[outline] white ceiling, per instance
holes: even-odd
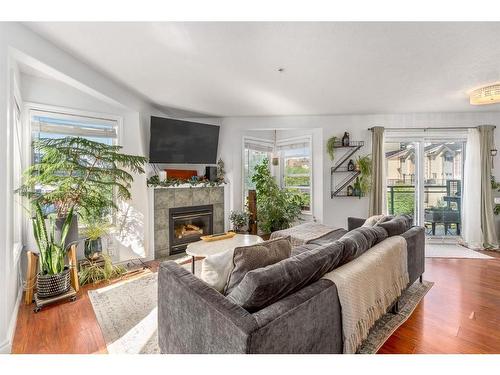
[[[295,115],[470,111],[500,111],[500,104],[479,107],[469,105],[467,93],[473,88],[500,81],[500,23],[237,23],[167,23],[27,23],[28,27],[100,70],[150,99],[153,104],[219,116]],[[281,73],[276,70],[281,67],[286,70]]]

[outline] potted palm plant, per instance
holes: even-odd
[[[53,297],[67,292],[70,288],[70,276],[69,269],[65,263],[66,247],[65,243],[71,224],[73,216],[73,208],[70,208],[61,229],[61,234],[57,239],[56,230],[55,215],[50,215],[46,217],[43,213],[40,202],[34,202],[34,215],[32,219],[33,232],[39,251],[40,268],[37,277],[37,293],[38,297],[43,298]]]
[[[148,160],[144,157],[121,153],[122,146],[105,144],[79,137],[66,137],[58,139],[42,139],[33,142],[34,151],[40,155],[40,160],[29,168],[24,175],[25,182],[17,192],[34,202],[39,202],[42,207],[55,213],[56,217],[56,225],[60,230],[70,210],[74,209],[79,215],[108,210],[116,209],[114,198],[125,200],[131,199],[130,189],[133,178],[129,171],[136,173],[144,173],[143,165]],[[77,215],[73,215],[73,219],[66,239],[67,243],[78,240],[78,232]]]

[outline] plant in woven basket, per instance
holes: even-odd
[[[104,280],[109,280],[114,278],[119,277],[126,273],[127,271],[123,266],[117,265],[113,265],[111,259],[108,255],[102,255],[103,262],[95,262],[91,261],[87,264],[83,266],[78,274],[80,284],[83,285],[91,283],[97,283]]]
[[[70,287],[70,277],[69,270],[65,265],[66,245],[66,240],[71,224],[73,217],[73,208],[70,209],[62,225],[59,238],[56,235],[56,219],[54,214],[46,216],[43,213],[42,208],[39,202],[34,202],[34,215],[32,218],[33,232],[39,251],[39,256],[40,270],[37,276],[37,293],[39,297],[44,298],[55,296],[67,292]]]
[[[46,217],[43,213],[42,208],[39,202],[34,202],[34,217],[32,218],[33,234],[39,250],[40,270],[40,274],[45,275],[54,275],[63,272],[65,265],[65,257],[66,253],[65,242],[73,216],[73,208],[70,209],[64,221],[59,239],[56,238],[56,227],[54,214]],[[46,224],[48,220],[48,227]]]

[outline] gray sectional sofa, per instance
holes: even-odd
[[[424,228],[411,226],[403,221],[392,221],[382,229],[373,230],[363,227],[364,219],[348,218],[348,231],[339,239],[322,238],[292,250],[292,256],[273,265],[249,272],[244,289],[253,288],[249,295],[240,297],[247,301],[247,305],[234,298],[229,298],[218,292],[174,262],[168,261],[160,264],[158,288],[158,331],[161,353],[342,353],[343,346],[341,309],[336,286],[332,281],[320,278],[327,272],[360,256],[376,243],[392,235],[401,235],[407,242],[409,286],[424,273]]]

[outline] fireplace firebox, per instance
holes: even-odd
[[[213,205],[203,205],[201,206],[196,206],[172,208],[169,209],[169,236],[170,254],[177,254],[185,251],[189,243],[199,241],[201,236],[213,234]]]

